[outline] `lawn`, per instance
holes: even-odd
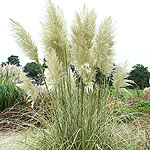
[[[119,94],[119,98],[124,101],[130,100],[134,100],[132,101],[136,100],[143,99],[143,90],[137,89],[125,89],[129,92],[122,92]],[[113,95],[116,95],[115,89],[113,88],[112,87],[110,91],[112,91]]]

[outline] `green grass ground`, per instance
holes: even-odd
[[[141,98],[142,98],[143,92],[143,90],[135,89],[127,89],[128,92],[122,92],[119,94],[119,98],[122,100],[126,100],[124,101],[129,100],[131,99],[134,100]],[[112,92],[114,96],[116,95],[115,90],[113,87],[110,91]]]

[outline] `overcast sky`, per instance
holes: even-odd
[[[74,17],[75,11],[80,11],[83,7],[84,3],[88,9],[92,9],[94,8],[97,15],[97,24],[98,26],[105,17],[112,16],[114,22],[116,22],[115,27],[116,30],[115,35],[115,53],[116,51],[115,61],[116,63],[123,62],[127,60],[129,63],[128,69],[131,69],[133,65],[138,64],[142,64],[150,69],[150,0],[51,0],[56,4],[63,10],[65,18],[67,22],[68,31]],[[29,62],[31,61],[25,57],[20,48],[16,44],[12,36],[10,31],[9,18],[11,18],[19,22],[31,34],[32,38],[39,47],[42,52],[42,47],[40,41],[41,23],[44,19],[45,9],[47,0],[0,0],[0,53],[0,63],[3,61],[7,61],[7,58],[11,55],[15,55],[19,56],[22,66]]]

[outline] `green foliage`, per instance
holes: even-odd
[[[8,61],[6,62],[2,62],[1,66],[6,66],[8,64],[13,65],[20,66],[20,63],[19,56],[12,55],[6,59],[8,59]]]
[[[144,89],[145,87],[149,87],[149,83],[150,73],[148,70],[148,68],[143,66],[144,65],[138,64],[136,64],[136,65],[132,67],[132,69],[129,74],[129,79],[134,81],[134,82],[137,84],[133,86],[134,89],[137,85],[140,89]]]
[[[34,62],[30,62],[32,63],[28,63],[24,66],[23,71],[28,74],[26,75],[31,78],[31,79],[37,83],[41,83],[42,81],[41,71],[39,65],[36,63]]]
[[[131,110],[134,112],[140,112],[150,114],[150,100],[145,100],[147,101],[141,101],[137,103],[135,103],[135,104],[131,106]]]
[[[19,56],[11,55],[12,56],[8,57],[8,64],[19,66],[20,66]]]
[[[15,83],[11,82],[9,78],[9,75],[8,74],[4,76],[0,73],[0,111],[2,111],[7,108],[10,107],[14,106],[15,103],[17,103],[17,98],[19,97],[21,90],[20,88],[16,87]]]
[[[142,100],[143,99],[142,94],[143,96],[143,90],[135,89],[127,89],[128,92],[125,92],[125,91],[118,94],[118,97],[119,99],[124,101],[125,102],[128,100],[134,100],[132,101],[137,100],[141,99]],[[113,96],[117,96],[116,95],[115,89],[111,87],[110,90],[110,92]]]

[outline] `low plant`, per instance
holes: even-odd
[[[150,114],[150,100],[145,100],[147,101],[142,101],[138,102],[131,106],[131,110],[134,112],[138,112]]]

